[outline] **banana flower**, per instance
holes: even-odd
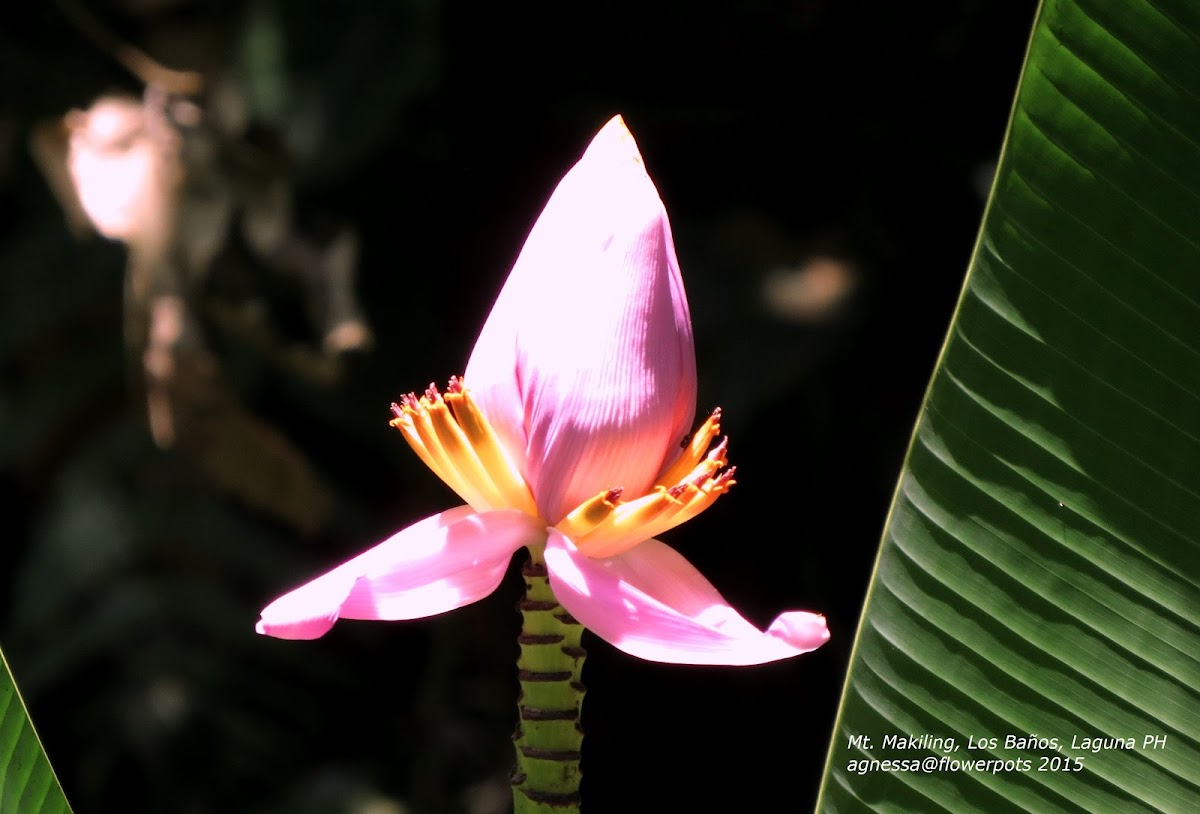
[[[824,617],[808,612],[783,613],[763,632],[737,613],[685,558],[655,537],[706,509],[733,484],[734,469],[728,466],[718,409],[692,434],[697,387],[690,315],[665,208],[621,117],[607,123],[556,189],[532,230],[479,336],[462,378],[400,399],[392,422],[424,462],[466,503],[410,525],[382,543],[269,604],[256,630],[281,639],[309,639],[324,635],[338,619],[399,620],[433,616],[479,600],[499,587],[513,553],[525,546],[547,574],[554,597],[574,620],[624,652],[658,662],[741,665],[774,661],[814,650],[829,639]]]

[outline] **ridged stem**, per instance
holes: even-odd
[[[580,718],[585,689],[579,678],[586,654],[581,645],[582,627],[558,603],[551,591],[541,549],[532,550],[522,572],[526,583],[526,596],[518,605],[523,621],[519,638],[520,654],[517,664],[521,693],[518,702],[519,719],[514,739],[517,763],[512,779],[515,814],[571,814],[580,811],[580,758],[583,736]]]

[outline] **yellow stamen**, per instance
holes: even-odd
[[[458,379],[452,378],[449,391],[444,398],[432,383],[420,399],[411,393],[392,407],[395,417],[390,423],[401,431],[406,440],[426,465],[476,510],[516,509],[537,517],[537,510],[529,490],[519,472],[504,451],[482,413],[462,388]]]
[[[617,507],[622,490],[613,489],[602,492],[581,504],[556,525],[557,529],[572,540],[580,539],[608,518]]]
[[[507,453],[481,410],[458,378],[452,378],[444,396],[432,384],[421,398],[409,393],[393,408],[395,425],[425,464],[476,510],[516,509],[537,517],[538,510],[522,474]],[[620,487],[604,491],[581,503],[555,526],[586,555],[599,558],[617,555],[688,520],[708,507],[733,484],[734,468],[727,468],[726,439],[708,449],[720,430],[719,408],[701,425],[680,455],[648,493],[623,502]]]
[[[452,377],[449,390],[444,398],[453,411],[454,417],[465,436],[471,448],[502,497],[505,507],[517,509],[536,516],[537,510],[529,489],[516,465],[512,462],[501,445],[494,431],[470,395],[456,378]]]
[[[392,409],[395,416],[389,424],[401,431],[405,438],[424,463],[440,477],[445,479],[436,462],[424,445],[416,431],[413,419],[408,409],[393,402]]]
[[[694,517],[709,507],[720,495],[725,493],[736,482],[733,478],[736,468],[732,467],[716,477],[708,479],[703,485],[695,486],[688,484],[690,493],[680,510],[673,515],[669,525],[653,531],[651,536],[655,536],[668,528],[681,524]]]
[[[459,480],[470,485],[487,503],[487,508],[497,509],[506,507],[504,497],[496,487],[488,472],[475,453],[467,437],[456,421],[450,409],[439,395],[435,392],[421,400],[425,408],[442,449],[453,467]]]
[[[734,468],[725,469],[727,442],[723,441],[702,459],[703,447],[697,454],[690,452],[684,454],[691,467],[670,489],[658,484],[652,492],[640,498],[618,504],[610,513],[583,534],[576,537],[560,525],[558,529],[571,538],[581,552],[591,557],[609,557],[617,555],[690,519],[708,507],[733,484]],[[711,423],[715,435],[718,411],[696,435],[707,432],[706,427]]]
[[[492,503],[478,486],[460,472],[451,450],[448,450],[440,437],[430,411],[434,406],[428,395],[418,399],[412,394],[402,402],[401,409],[409,420],[419,445],[413,444],[411,436],[405,432],[406,438],[431,469],[466,502],[474,508],[483,510],[493,508]],[[462,450],[453,450],[461,454]],[[421,455],[422,449],[427,454]]]
[[[683,480],[702,458],[713,440],[720,431],[721,409],[717,408],[693,435],[684,450],[676,461],[660,476],[655,485],[669,488]]]
[[[425,408],[414,394],[410,394],[401,401],[402,415],[392,422],[394,426],[400,426],[421,457],[439,477],[448,482],[456,478],[454,470],[437,439]]]

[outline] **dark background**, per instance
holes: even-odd
[[[646,664],[588,637],[584,799],[590,812],[811,809],[881,529],[912,425],[964,274],[1034,13],[1034,2],[799,2],[608,4],[599,7],[419,2],[347,3],[112,0],[87,6],[118,36],[168,65],[232,78],[260,123],[288,149],[298,231],[351,226],[361,241],[358,290],[376,345],[336,360],[336,379],[307,376],[206,317],[209,302],[255,302],[278,343],[319,357],[320,335],[286,276],[254,273],[235,234],[198,289],[195,307],[246,436],[309,473],[299,492],[283,464],[249,469],[251,485],[181,449],[159,450],[146,429],[143,400],[122,346],[123,246],[97,238],[76,241],[25,144],[33,127],[116,88],[140,95],[143,86],[52,4],[27,3],[0,24],[0,504],[6,524],[0,549],[0,638],[76,812],[503,812],[515,714],[516,569],[494,597],[437,619],[395,624],[343,623],[314,643],[275,642],[252,632],[259,608],[281,592],[455,500],[387,425],[389,403],[401,393],[461,373],[482,321],[542,203],[603,122],[623,113],[669,210],[695,322],[702,411],[721,405],[740,484],[705,514],[666,536],[751,620],[763,625],[785,608],[824,611],[834,638],[815,654],[751,669]],[[771,303],[772,281],[799,281],[821,260],[832,292],[799,310]]]

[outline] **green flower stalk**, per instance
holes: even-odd
[[[515,735],[516,765],[512,778],[515,814],[540,814],[544,812],[573,812],[579,810],[581,773],[580,764],[583,733],[580,718],[585,689],[580,677],[586,653],[581,644],[583,627],[558,604],[550,587],[547,569],[539,552],[533,552],[522,569],[527,595],[519,603],[523,623],[519,637],[520,655],[517,663],[521,694],[518,700],[518,723]]]

